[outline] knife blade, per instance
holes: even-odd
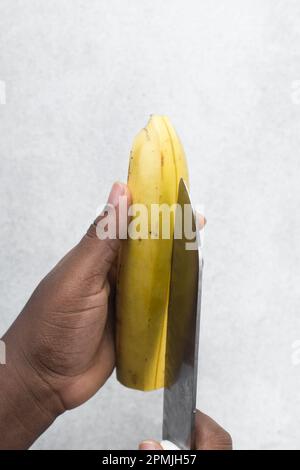
[[[179,182],[177,208],[175,216],[169,299],[167,327],[165,378],[165,383],[163,403],[163,426],[162,431],[163,441],[170,441],[181,449],[193,449],[196,406],[198,355],[199,332],[200,320],[203,264],[199,236],[195,216],[188,191],[183,179]],[[190,239],[190,234],[185,233],[188,225],[194,239]],[[194,242],[194,249],[190,249],[190,242]]]

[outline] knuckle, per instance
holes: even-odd
[[[86,236],[89,238],[93,238],[91,239],[97,238],[97,232],[95,223],[92,223],[88,229],[86,233]]]
[[[222,429],[215,430],[211,432],[207,435],[207,440],[206,442],[207,448],[211,449],[220,450],[228,450],[232,448],[232,440],[231,436],[228,432],[221,428]]]

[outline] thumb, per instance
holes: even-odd
[[[127,185],[117,182],[112,186],[107,203],[103,211],[91,225],[79,244],[80,250],[84,250],[86,259],[89,259],[89,265],[95,275],[99,275],[105,279],[113,264],[120,248],[120,238],[126,238],[127,234],[128,214],[128,209],[131,199],[130,193]]]
[[[145,440],[139,444],[139,450],[163,450],[162,446],[156,441],[152,440]]]

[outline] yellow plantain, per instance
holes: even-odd
[[[151,204],[166,204],[170,207],[177,202],[178,183],[182,177],[188,185],[188,172],[183,148],[175,131],[167,117],[153,115],[150,119],[146,127],[139,132],[134,141],[130,157],[128,177],[128,185],[132,195],[132,204],[143,204],[149,210],[146,222],[147,233],[142,233],[134,239],[129,238],[123,241],[119,261],[117,287],[117,379],[126,386],[141,390],[153,390],[164,386],[164,370],[166,339],[166,331],[174,220],[170,217],[170,238],[162,239],[162,216],[156,225],[151,218]],[[138,219],[133,218],[132,225]]]

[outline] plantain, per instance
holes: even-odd
[[[153,115],[135,138],[130,156],[128,176],[128,185],[131,192],[133,204],[143,204],[147,211],[145,230],[133,238],[129,237],[123,241],[118,265],[116,302],[117,314],[116,348],[117,356],[117,378],[124,386],[145,391],[164,387],[164,375],[166,340],[166,332],[174,221],[170,211],[170,236],[166,239],[163,232],[161,212],[158,221],[151,216],[151,208],[153,204],[166,204],[170,207],[176,203],[179,182],[182,177],[188,186],[188,171],[184,151],[176,132],[166,116]],[[134,213],[131,225],[136,221],[139,215]]]

